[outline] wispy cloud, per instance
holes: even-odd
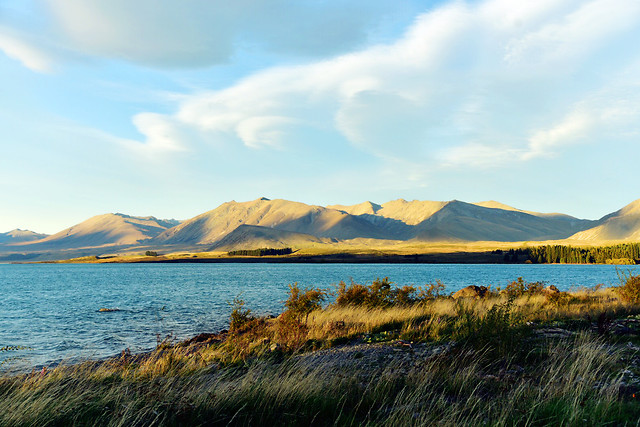
[[[54,61],[51,55],[45,50],[37,46],[37,44],[30,41],[28,36],[19,33],[10,29],[0,26],[0,50],[7,56],[20,62],[24,66],[30,70],[43,73],[47,73],[52,71],[54,66]]]
[[[522,161],[558,153],[573,144],[592,142],[611,119],[605,119],[604,115],[620,117],[621,105],[637,109],[639,99],[620,98],[622,93],[606,89],[615,82],[617,71],[640,59],[633,42],[640,34],[640,4],[632,0],[542,1],[523,7],[518,2],[492,0],[474,4],[457,2],[441,6],[420,16],[401,38],[391,44],[379,45],[305,65],[278,67],[259,72],[226,89],[187,96],[178,104],[176,114],[169,116],[155,115],[154,121],[181,125],[196,132],[208,141],[237,141],[251,148],[268,147],[284,148],[306,138],[318,129],[331,130],[334,138],[382,159],[392,159],[426,165],[488,165]],[[162,141],[163,126],[139,127],[149,141]],[[608,127],[610,139],[636,129],[638,123],[627,120],[618,130]],[[597,109],[588,98],[601,91]],[[637,84],[630,77],[625,85]]]

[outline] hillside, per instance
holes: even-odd
[[[225,203],[215,209],[200,215],[158,235],[153,242],[161,244],[213,244],[243,224],[261,226],[289,232],[308,234],[318,237],[325,237],[339,239],[350,239],[359,237],[378,238],[384,238],[389,234],[386,230],[379,228],[361,218],[333,209],[284,200],[271,200],[263,198],[252,201],[239,203],[234,201]]]
[[[114,214],[110,213],[96,216],[57,233],[39,240],[31,242],[23,246],[23,249],[61,249],[104,246],[109,245],[133,245],[145,240],[156,236],[163,231],[177,224],[176,220],[160,220],[153,217],[136,217],[118,213]]]
[[[533,241],[563,239],[569,237],[575,230],[569,223],[534,215],[520,211],[484,207],[459,201],[451,201],[427,219],[416,226],[415,239],[429,241]]]
[[[4,233],[0,233],[0,245],[8,245],[21,243],[33,241],[43,239],[49,235],[36,233],[32,231],[28,230],[15,229]]]
[[[587,241],[591,242],[596,241],[623,240],[637,241],[640,240],[640,198],[621,209],[600,219],[595,227],[582,231],[571,236],[571,239]]]
[[[397,199],[380,205],[370,202],[366,202],[361,204],[350,206],[335,205],[327,207],[341,210],[352,215],[361,215],[367,217],[372,221],[371,216],[380,217],[400,221],[407,225],[416,225],[425,220],[445,206],[448,202],[432,201],[421,201],[415,200],[411,201],[407,201],[403,199]]]
[[[351,206],[336,205],[332,207],[363,218],[378,226],[384,227],[392,232],[394,238],[402,240],[416,239],[423,241],[523,241],[532,240],[563,239],[594,224],[594,221],[583,220],[561,214],[548,214],[524,211],[493,201],[472,204],[454,200],[449,202],[433,201],[408,201],[400,199],[379,205],[369,202]]]
[[[315,244],[327,244],[332,242],[327,238],[319,238],[313,235],[280,230],[266,227],[243,224],[238,227],[216,243],[208,250],[222,250],[243,249],[266,248],[284,248],[288,247],[293,248],[313,246]]]
[[[110,251],[132,253],[150,250],[165,252],[216,249],[246,249],[260,246],[310,248],[315,251],[370,250],[390,251],[392,247],[415,247],[415,253],[421,253],[442,243],[460,245],[477,242],[486,242],[494,246],[499,242],[548,242],[574,244],[577,240],[595,244],[612,240],[640,240],[640,199],[597,221],[585,220],[559,213],[542,213],[522,210],[494,201],[471,203],[459,201],[408,201],[400,198],[380,205],[369,201],[354,205],[330,205],[326,207],[279,199],[260,198],[252,201],[242,202],[231,201],[181,223],[174,220],[161,220],[154,217],[137,217],[121,214],[99,215],[50,236],[19,230],[0,234],[0,251],[4,260],[29,259],[36,255],[43,259],[67,258],[72,250],[76,256],[101,255]]]

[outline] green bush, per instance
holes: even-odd
[[[151,251],[149,250],[145,252],[145,256],[157,257],[158,255],[159,254],[155,251]]]
[[[231,304],[232,310],[230,317],[230,324],[229,329],[231,333],[239,332],[246,328],[246,325],[251,322],[254,318],[251,314],[251,310],[245,307],[245,301],[236,296]]]
[[[286,310],[285,315],[291,317],[301,323],[304,316],[304,323],[306,324],[309,314],[313,311],[321,308],[321,303],[326,299],[327,295],[326,290],[315,288],[309,288],[301,289],[296,282],[295,284],[289,285],[289,296],[285,303]]]

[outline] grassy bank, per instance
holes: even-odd
[[[420,289],[394,288],[388,281],[378,280],[369,285],[344,284],[338,288],[334,304],[319,310],[325,292],[292,286],[284,313],[277,318],[255,318],[239,299],[235,304],[229,332],[199,336],[181,343],[165,343],[146,355],[123,355],[105,362],[86,363],[0,379],[0,425],[234,425],[323,425],[327,424],[416,425],[636,425],[640,415],[640,299],[640,279],[631,276],[622,289],[589,289],[563,294],[537,284],[517,281],[501,292],[486,290],[482,298],[451,298],[437,284]]]

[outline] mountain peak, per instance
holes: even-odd
[[[627,215],[640,214],[640,199],[637,199],[624,207],[618,212],[623,215]]]
[[[8,244],[16,243],[20,243],[34,241],[47,237],[47,235],[34,232],[29,230],[25,230],[17,228],[8,232],[0,233],[0,243],[10,243]]]

